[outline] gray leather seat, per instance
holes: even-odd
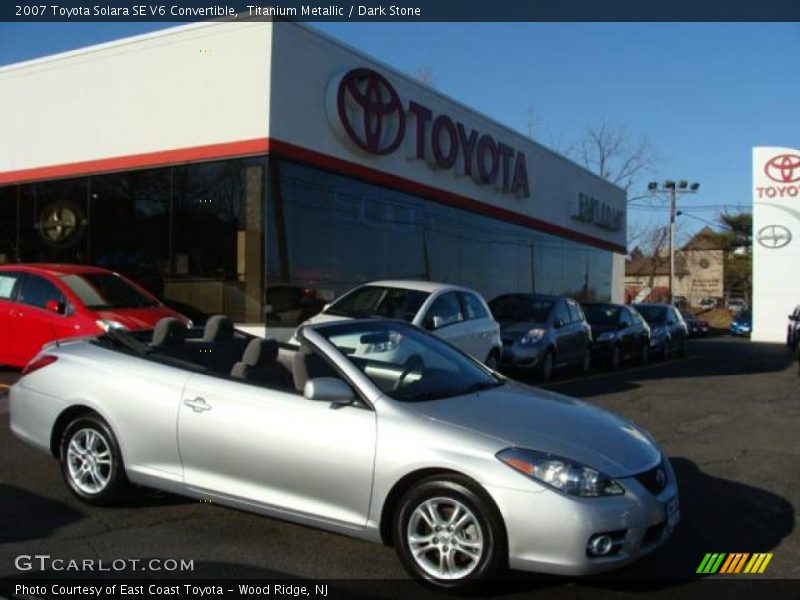
[[[227,317],[223,315],[214,315],[207,320],[204,330],[203,342],[223,342],[233,340],[234,336],[234,327],[232,321]]]
[[[306,347],[301,346],[295,354],[292,360],[292,374],[295,390],[303,394],[306,382],[310,379],[321,377],[339,377],[339,374],[326,361]]]
[[[293,382],[290,373],[277,361],[279,346],[278,342],[274,340],[266,340],[258,338],[251,340],[245,350],[240,361],[234,364],[231,370],[231,376],[235,378],[281,389],[293,389]]]
[[[152,348],[163,350],[173,348],[182,344],[186,336],[187,331],[185,325],[177,319],[172,317],[166,317],[159,320],[154,328],[150,344]]]

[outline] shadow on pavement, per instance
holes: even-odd
[[[543,387],[563,394],[585,397],[628,391],[641,387],[641,382],[678,378],[699,378],[779,373],[791,366],[795,358],[784,344],[762,344],[752,343],[747,340],[719,337],[691,341],[687,347],[688,358],[665,361],[655,361],[644,368],[624,368],[616,372],[608,372],[607,376],[563,381],[554,380]],[[536,385],[535,379],[524,382]],[[604,374],[598,370],[596,374]]]
[[[37,539],[47,537],[60,528],[86,517],[86,515],[61,502],[46,498],[35,493],[16,487],[4,484],[0,484],[0,538],[0,544]]]

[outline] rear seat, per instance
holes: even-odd
[[[234,327],[232,321],[224,315],[214,315],[208,319],[201,340],[188,340],[185,345],[187,349],[187,360],[203,366],[215,372],[222,374],[229,374],[233,366],[242,355],[245,340],[236,338],[234,334]]]
[[[294,390],[292,375],[278,360],[279,344],[276,340],[265,340],[258,337],[250,341],[242,356],[241,360],[233,365],[231,372],[232,377],[279,389]]]

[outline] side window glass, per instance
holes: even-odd
[[[480,319],[489,318],[489,316],[481,301],[474,294],[466,293],[461,293],[460,296],[462,300],[467,319]]]
[[[425,320],[425,326],[430,329],[437,329],[441,327],[462,321],[464,317],[462,313],[461,303],[455,293],[451,292],[442,295],[436,299],[431,307]]]
[[[630,327],[634,325],[634,320],[629,310],[624,308],[621,312],[621,323],[626,327]]]
[[[25,279],[22,286],[22,291],[20,295],[20,302],[40,308],[45,308],[47,303],[53,300],[60,303],[64,303],[65,299],[62,293],[54,284],[40,276],[28,274]]]
[[[572,301],[568,301],[567,303],[570,316],[570,322],[576,323],[582,321],[582,315],[580,309],[576,303]]]
[[[553,316],[553,323],[555,324],[560,321],[564,324],[568,324],[571,320],[570,315],[565,302],[561,301],[555,305]]]
[[[19,273],[0,273],[0,300],[8,300],[12,298],[15,286],[19,278]]]

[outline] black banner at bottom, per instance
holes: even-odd
[[[107,599],[146,600],[188,598],[225,598],[229,600],[262,598],[279,599],[305,598],[319,600],[350,598],[415,598],[453,598],[457,593],[444,594],[413,580],[338,580],[319,581],[303,579],[257,580],[218,580],[197,578],[193,580],[112,579],[26,578],[0,579],[0,597],[9,599],[48,599],[71,600]],[[539,600],[599,600],[621,598],[706,600],[710,597],[736,600],[756,598],[763,599],[800,597],[800,580],[772,580],[756,578],[713,578],[689,580],[648,580],[590,579],[574,580],[545,577],[516,577],[488,582],[466,596],[473,598],[535,598]]]

